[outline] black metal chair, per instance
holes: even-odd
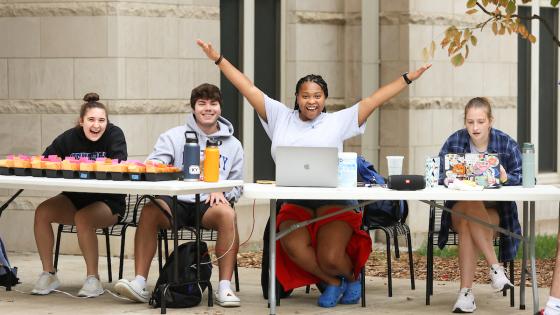
[[[121,236],[120,264],[119,265],[119,279],[122,278],[122,274],[124,254],[126,230],[129,226],[135,226],[137,217],[141,210],[141,206],[143,205],[143,199],[138,195],[127,195],[125,212],[123,217],[117,224],[101,229],[97,229],[96,234],[99,235],[105,235],[105,240],[107,253],[108,277],[108,282],[112,282],[112,275],[111,258],[109,236]],[[58,270],[58,262],[61,237],[62,233],[76,233],[77,231],[76,226],[59,224],[57,233],[54,257],[54,268]]]
[[[408,252],[411,287],[411,290],[415,290],[415,283],[414,268],[412,250],[412,246],[410,229],[405,222],[406,218],[401,218],[399,201],[393,201],[393,208],[395,212],[393,217],[399,219],[389,224],[380,224],[372,220],[368,220],[367,211],[367,206],[364,215],[364,230],[368,231],[379,230],[383,231],[386,237],[387,274],[388,282],[388,296],[392,298],[392,276],[391,253],[391,240],[393,240],[396,260],[400,258],[400,254],[398,240],[398,236],[405,236],[407,244]],[[402,201],[405,208],[406,213],[408,213],[408,205],[406,201]]]
[[[158,234],[158,256],[159,270],[161,273],[163,266],[163,250],[165,251],[165,259],[169,258],[169,253],[168,240],[173,239],[172,230],[161,230]],[[192,241],[196,240],[196,232],[195,228],[191,227],[184,227],[177,230],[178,240],[183,241]],[[218,232],[212,229],[205,229],[201,227],[201,231],[200,240],[205,241],[216,242],[217,240]],[[235,288],[236,292],[240,292],[239,283],[239,277],[238,273],[237,258],[236,260],[234,270]],[[234,209],[234,205],[233,203],[231,205]],[[163,244],[163,248],[162,250],[162,242]]]
[[[438,246],[438,239],[441,221],[441,216],[443,212],[441,208],[431,205],[430,208],[429,227],[427,249],[427,263],[426,298],[426,305],[430,305],[430,298],[433,293],[433,262],[434,246]],[[514,283],[514,260],[506,262],[503,262],[504,267],[509,273],[509,278],[512,283]],[[446,246],[451,245],[458,245],[458,234],[450,229],[448,239]],[[510,307],[514,307],[515,303],[514,286],[510,290]],[[498,236],[494,241],[494,246],[500,246],[501,242],[501,238]],[[503,296],[507,296],[507,291],[503,291]],[[442,201],[441,205],[443,205]]]

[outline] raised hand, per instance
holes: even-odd
[[[213,48],[211,43],[207,43],[201,40],[202,39],[197,39],[196,41],[197,45],[201,47],[203,51],[207,56],[210,59],[215,62],[216,61],[219,59],[220,55],[217,51]]]
[[[421,77],[424,72],[432,66],[432,64],[425,64],[416,70],[408,73],[408,78],[412,81],[414,81],[420,77]]]

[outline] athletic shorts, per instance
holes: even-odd
[[[196,225],[196,207],[195,203],[188,202],[177,200],[176,207],[176,215],[178,227],[179,228]],[[200,201],[200,208],[199,219],[202,226],[202,218],[206,212],[210,208],[209,203],[205,203],[205,201]],[[157,196],[157,199],[164,201],[167,205],[171,210],[173,206],[173,201],[172,197],[168,196]],[[165,215],[170,219],[171,219],[170,213],[164,212]]]
[[[118,215],[120,220],[124,215],[125,210],[126,206],[126,200],[125,202],[126,195],[122,194],[91,193],[75,192],[62,192],[61,194],[67,197],[72,203],[77,210],[79,210],[95,202],[103,202],[110,208],[112,213]]]

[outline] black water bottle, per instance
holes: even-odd
[[[185,131],[185,137],[186,141],[184,146],[183,157],[183,165],[184,181],[198,181],[200,178],[200,146],[198,142],[198,138],[196,132],[192,131]],[[195,136],[193,137],[189,137],[189,133]]]

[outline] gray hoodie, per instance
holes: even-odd
[[[152,153],[148,156],[147,160],[157,160],[166,164],[172,164],[177,167],[182,168],[183,152],[185,141],[185,133],[187,130],[196,132],[201,150],[201,162],[203,161],[207,138],[219,140],[223,143],[219,146],[220,156],[220,180],[243,180],[243,149],[239,140],[233,136],[233,126],[228,120],[220,116],[218,120],[219,130],[215,133],[207,136],[197,125],[193,114],[187,114],[186,125],[175,127],[167,131],[160,135],[155,145]],[[242,186],[237,186],[230,191],[224,193],[225,197],[231,201],[238,201],[242,191]],[[177,199],[188,202],[195,202],[195,195],[181,195]],[[201,194],[201,201],[205,201],[209,194]]]

